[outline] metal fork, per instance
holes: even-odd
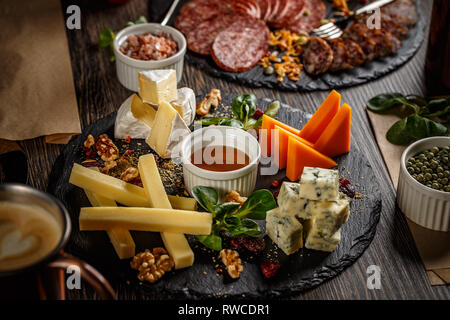
[[[323,25],[317,28],[312,31],[312,35],[322,38],[334,39],[338,38],[343,34],[343,30],[351,19],[363,13],[365,13],[381,7],[396,0],[378,0],[360,8],[351,15],[349,15],[341,19],[339,19],[335,22],[330,22]]]

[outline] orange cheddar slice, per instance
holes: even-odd
[[[274,125],[274,132],[272,132],[272,137],[274,140],[274,158],[275,162],[279,169],[283,169],[286,168],[287,161],[288,143],[288,138],[291,137],[298,140],[303,143],[313,148],[313,144],[308,141],[289,131],[288,131],[277,125]]]
[[[350,152],[351,132],[351,107],[344,103],[337,114],[332,120],[325,130],[314,145],[314,148],[320,152],[330,157],[334,157],[342,154]]]
[[[329,95],[301,130],[299,135],[306,140],[310,141],[311,143],[315,143],[319,137],[326,128],[330,122],[337,113],[339,109],[341,96],[336,90],[332,90]]]
[[[322,154],[316,150],[309,146],[292,137],[288,137],[288,142],[287,165],[286,172],[286,176],[290,181],[294,181],[298,180],[302,173],[305,166],[312,167],[316,167],[328,169],[337,166],[337,163],[330,158]]]
[[[266,115],[263,115],[262,123],[260,133],[260,143],[263,156],[270,156],[272,153],[272,131],[275,125],[277,125],[282,128],[296,135],[300,134],[300,130],[296,129]]]

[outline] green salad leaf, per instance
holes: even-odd
[[[195,186],[192,191],[193,196],[202,207],[213,215],[213,224],[211,234],[207,235],[197,236],[197,238],[205,247],[219,251],[222,249],[222,233],[228,233],[233,236],[240,236],[259,237],[261,234],[260,226],[253,220],[265,220],[266,212],[276,207],[275,199],[270,191],[264,189],[253,192],[242,205],[232,202],[218,203],[218,193],[214,188],[202,186]]]
[[[384,112],[405,106],[412,111],[409,115],[393,124],[390,129],[386,132],[386,137],[389,142],[398,145],[406,145],[413,141],[427,137],[447,135],[450,131],[450,98],[447,97],[429,100],[419,96],[413,95],[405,96],[399,93],[384,93],[376,96],[370,99],[367,104],[368,108],[375,112]]]

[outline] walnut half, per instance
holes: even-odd
[[[221,100],[221,93],[219,89],[212,89],[209,94],[198,103],[197,104],[196,109],[196,113],[201,116],[204,116],[208,114],[210,110],[211,106],[217,107],[219,104]]]
[[[224,203],[225,202],[235,202],[240,204],[241,205],[248,199],[245,197],[240,196],[240,195],[237,191],[233,190],[232,190],[226,194]]]
[[[237,251],[230,249],[222,249],[220,252],[220,259],[221,257],[223,263],[226,267],[227,271],[231,278],[235,279],[239,278],[242,271],[243,271],[243,267],[241,259],[239,258],[239,254]]]
[[[153,283],[160,279],[166,272],[170,271],[174,267],[174,263],[173,259],[169,256],[164,248],[154,248],[152,253],[148,248],[143,252],[141,252],[134,256],[130,264],[132,268],[139,271],[138,278],[141,281],[148,281],[151,283]]]

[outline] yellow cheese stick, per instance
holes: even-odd
[[[108,175],[89,169],[78,164],[74,164],[69,181],[70,183],[104,197],[131,207],[151,207],[143,188],[126,182]],[[195,211],[197,208],[196,199],[176,196],[168,196],[170,202],[174,209],[187,210]]]
[[[197,235],[210,235],[212,224],[212,217],[211,213],[184,210],[153,208],[131,207],[86,207],[80,209],[79,223],[81,231],[88,230],[106,230],[119,227],[129,230],[160,232],[169,232],[190,234]]]
[[[149,154],[140,157],[138,166],[142,182],[149,201],[153,207],[171,209],[172,207],[167,196],[159,174],[158,168],[153,155]],[[194,254],[187,240],[183,234],[167,232],[161,233],[161,237],[167,250],[174,261],[176,269],[192,266],[194,261]]]
[[[125,229],[121,228],[114,228],[106,231],[112,244],[116,252],[120,259],[125,259],[133,257],[135,254],[135,243],[129,231]],[[117,206],[115,201],[105,198],[89,191],[85,189],[85,192],[92,206],[96,207],[100,207],[105,206],[110,207]]]

